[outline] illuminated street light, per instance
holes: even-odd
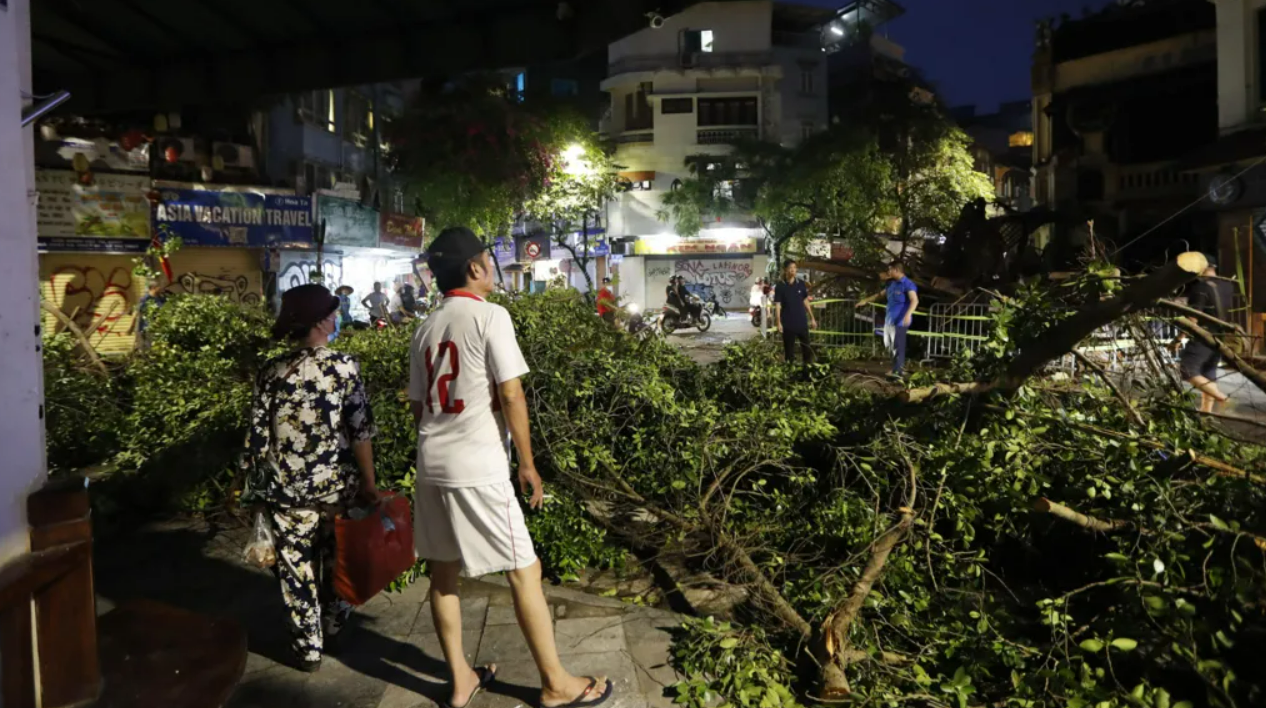
[[[564,164],[563,169],[564,173],[573,176],[580,176],[588,174],[593,171],[593,167],[585,157],[585,148],[579,144],[572,144],[563,151],[562,156]]]

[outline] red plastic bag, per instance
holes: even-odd
[[[407,498],[393,494],[384,494],[383,501],[364,517],[357,519],[340,514],[335,521],[337,552],[334,580],[335,590],[339,597],[353,605],[361,605],[371,599],[413,566],[416,560],[411,509]]]

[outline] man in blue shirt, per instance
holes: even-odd
[[[906,354],[907,333],[912,321],[912,317],[918,303],[917,286],[905,275],[904,266],[899,262],[892,262],[885,275],[887,280],[886,291],[887,304],[884,332],[885,346],[894,354],[893,367],[890,378],[898,379],[902,377]]]
[[[145,349],[149,347],[150,339],[148,331],[156,310],[166,303],[165,286],[161,278],[156,278],[148,283],[146,294],[142,296],[135,309],[136,325],[136,331],[140,348]]]
[[[796,340],[800,342],[803,361],[806,365],[812,364],[815,359],[809,336],[810,324],[816,329],[817,324],[811,309],[808,289],[805,283],[797,278],[797,263],[793,260],[788,260],[784,263],[783,278],[776,286],[774,294],[775,314],[775,321],[778,331],[782,334],[785,358],[788,363],[793,362]]]

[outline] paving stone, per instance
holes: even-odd
[[[423,605],[395,596],[381,594],[364,605],[355,609],[351,627],[353,631],[364,628],[370,628],[385,636],[402,638],[410,634],[413,630],[415,622]]]
[[[304,708],[307,704],[306,675],[286,667],[277,666],[269,670],[258,672],[250,676],[244,677],[226,704],[226,708]]]
[[[477,663],[481,665],[496,662],[499,666],[532,657],[518,624],[512,625],[486,626],[480,641]]]
[[[577,676],[607,676],[614,684],[613,696],[603,708],[650,708],[647,698],[641,693],[634,664],[625,652],[605,652],[564,657],[563,664],[568,671]],[[534,708],[539,705],[540,685],[539,673],[533,661],[529,658],[499,664],[497,685],[480,708]]]
[[[383,681],[371,673],[366,673],[343,664],[338,660],[327,657],[319,671],[309,677],[306,686],[308,705],[314,708],[377,708],[385,689]]]
[[[463,596],[461,600],[462,616],[462,624],[464,633],[468,628],[482,627],[485,621],[489,601],[487,597],[469,597]],[[435,633],[435,627],[429,602],[422,607],[417,617],[412,630],[413,634]]]
[[[393,684],[389,684],[382,698],[378,704],[377,708],[430,708],[436,705],[433,701],[406,688]]]
[[[649,671],[667,663],[672,640],[672,631],[680,625],[682,618],[672,613],[650,609],[636,611],[624,621],[624,631],[629,652],[636,663]]]
[[[487,614],[485,622],[486,626],[498,626],[512,624],[517,625],[517,616],[513,606],[504,606],[490,605]]]
[[[576,654],[618,652],[626,650],[623,616],[580,619],[560,619],[555,626],[556,641],[560,655],[565,656]]]

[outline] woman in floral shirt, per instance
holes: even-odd
[[[352,608],[333,594],[333,518],[358,495],[375,502],[378,498],[371,442],[374,432],[371,408],[354,358],[325,348],[339,333],[339,299],[320,285],[308,284],[285,291],[273,336],[290,340],[297,348],[266,363],[258,375],[245,457],[254,472],[250,498],[263,502],[273,525],[277,557],[277,569],[299,669],[318,670],[326,641],[336,635]]]

